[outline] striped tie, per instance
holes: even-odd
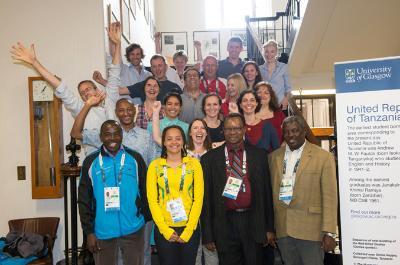
[[[232,167],[232,175],[236,178],[241,179],[243,178],[242,167],[242,161],[241,161],[239,156],[237,152],[234,151]]]

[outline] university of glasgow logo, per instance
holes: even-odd
[[[355,69],[345,69],[345,82],[348,83],[355,83],[356,79],[355,81],[356,72]]]

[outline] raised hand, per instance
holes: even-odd
[[[194,47],[197,49],[201,49],[201,42],[196,40],[194,42]]]
[[[36,60],[36,55],[34,47],[34,44],[31,44],[30,48],[26,48],[22,43],[18,42],[17,43],[17,44],[12,46],[11,51],[10,49],[11,56],[14,60],[18,60],[32,65]]]
[[[118,44],[121,43],[121,26],[120,22],[113,22],[107,30],[109,38],[114,44]]]
[[[157,32],[154,34],[154,38],[158,40],[161,38],[161,32]]]
[[[90,106],[96,106],[100,104],[105,98],[106,96],[105,92],[99,89],[98,88],[98,93],[94,94],[96,95],[89,96],[89,97],[85,103]]]
[[[236,103],[234,102],[229,102],[229,113],[239,113],[238,107]]]
[[[160,101],[156,101],[153,103],[152,110],[153,108],[153,113],[159,113],[161,109],[161,103]]]
[[[100,72],[96,70],[96,71],[93,72],[93,77],[92,75],[93,80],[100,84],[104,86],[106,86],[107,82],[107,80],[105,80]]]

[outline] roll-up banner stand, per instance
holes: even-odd
[[[400,57],[391,57],[357,61],[335,63],[337,136],[338,150],[339,186],[340,195],[343,265],[379,265],[383,264],[400,265],[400,259]]]

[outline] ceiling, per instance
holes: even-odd
[[[400,0],[309,0],[305,13],[290,55],[289,67],[295,88],[300,87],[304,89],[317,88],[334,88],[333,75],[333,66],[335,62],[393,56],[400,56],[400,28],[399,24]]]

